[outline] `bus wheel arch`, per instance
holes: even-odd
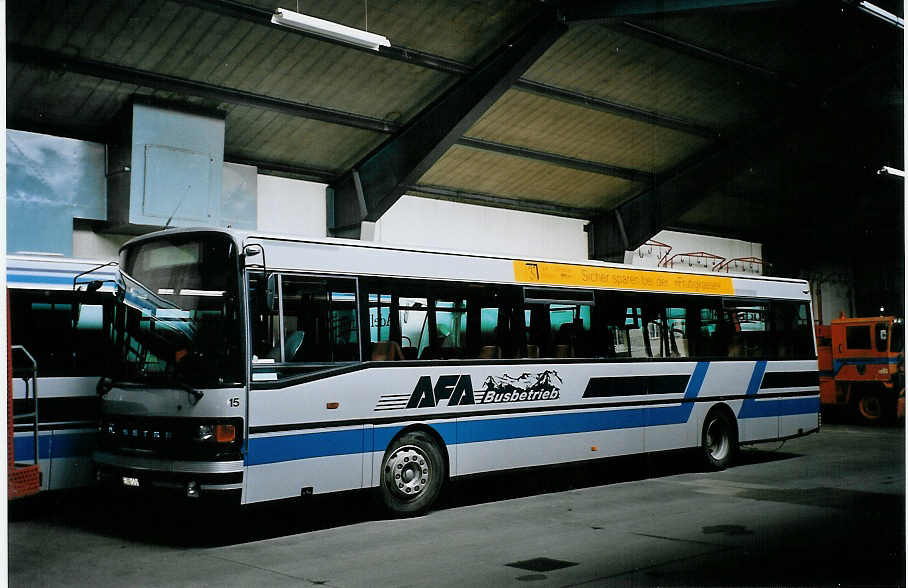
[[[416,516],[424,513],[435,503],[448,476],[448,458],[447,449],[440,435],[430,427],[422,425],[415,425],[403,429],[391,440],[382,458],[379,485],[379,490],[383,504],[394,516]]]
[[[733,412],[727,404],[717,404],[710,409],[703,420],[703,425],[701,431],[700,445],[705,463],[710,469],[721,470],[729,466],[733,461],[737,454],[739,446],[738,424]]]

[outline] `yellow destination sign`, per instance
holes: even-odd
[[[619,289],[724,295],[734,295],[734,289],[731,277],[707,276],[661,271],[651,271],[552,263],[535,262],[515,260],[513,263],[515,280],[519,282],[571,286],[583,286]]]

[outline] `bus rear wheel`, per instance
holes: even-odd
[[[436,443],[427,433],[420,431],[412,431],[400,436],[392,442],[385,454],[382,465],[380,490],[384,505],[392,513],[398,516],[413,516],[421,514],[428,510],[439,496],[445,477],[445,470],[443,456]]]
[[[721,470],[729,466],[737,453],[738,445],[737,428],[733,418],[724,411],[714,409],[708,413],[703,426],[701,444],[704,460],[710,469]]]

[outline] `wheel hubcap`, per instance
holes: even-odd
[[[406,498],[414,498],[424,491],[431,478],[431,472],[427,455],[417,446],[404,446],[397,449],[390,455],[385,464],[385,483],[394,493]]]
[[[708,426],[706,435],[707,447],[709,454],[713,459],[718,461],[725,458],[729,450],[730,443],[722,425],[718,420],[713,420]]]

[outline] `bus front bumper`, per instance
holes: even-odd
[[[244,468],[242,461],[181,461],[134,455],[122,455],[108,452],[96,451],[93,456],[97,469],[97,479],[104,486],[129,490],[152,490],[179,494],[191,498],[207,495],[238,495],[242,493]]]

